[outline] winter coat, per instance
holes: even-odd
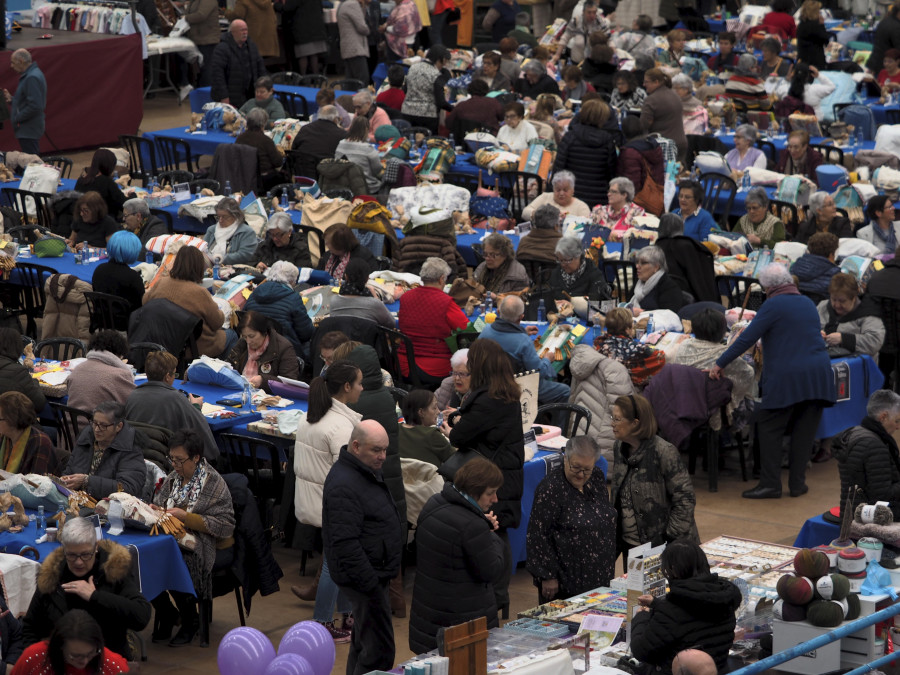
[[[555,247],[562,235],[555,229],[534,229],[530,230],[527,236],[520,239],[516,252],[516,258],[520,261],[535,261],[556,264]],[[533,211],[526,217],[523,212],[523,218],[529,218],[533,216]]]
[[[336,159],[332,158],[324,158],[317,164],[316,169],[319,179],[320,187],[323,192],[339,189],[347,189],[351,191],[353,196],[368,195],[368,188],[365,174],[359,166],[346,159]]]
[[[276,261],[285,261],[290,262],[299,268],[312,266],[311,258],[308,246],[307,236],[293,231],[288,244],[280,247],[275,245],[273,240],[269,237],[264,238],[257,246],[253,259],[256,264],[261,262],[270,268]]]
[[[258,371],[262,381],[262,389],[267,393],[272,394],[269,384],[270,380],[276,380],[280,376],[296,380],[300,379],[300,371],[296,353],[291,343],[275,331],[270,331],[269,336],[269,344],[258,360]],[[240,339],[232,351],[228,359],[237,371],[242,374],[248,360],[248,348],[245,339]]]
[[[95,292],[114,295],[126,301],[130,307],[114,312],[113,316],[116,330],[127,331],[128,319],[131,312],[141,307],[145,286],[140,273],[123,263],[110,261],[97,266],[92,277],[92,285]]]
[[[680,96],[672,89],[662,85],[646,98],[642,107],[640,116],[642,124],[648,133],[658,133],[663,137],[674,141],[678,148],[678,158],[683,164],[687,155],[688,146],[683,124],[683,106]]]
[[[872,417],[866,416],[859,425],[841,433],[832,446],[832,451],[838,462],[841,490],[838,501],[842,510],[845,496],[857,487],[862,492],[856,496],[857,503],[872,504],[878,501],[889,502],[896,521],[900,516],[900,452],[895,441],[880,422]]]
[[[133,344],[141,342],[153,342],[163,345],[169,353],[176,355],[180,354],[188,337],[193,331],[200,318],[189,310],[166,298],[146,300],[142,308],[132,314],[129,320],[129,341]],[[224,330],[223,333],[222,346],[218,354],[224,349]]]
[[[425,234],[414,233],[399,240],[399,244],[394,247],[393,260],[393,268],[401,272],[407,272],[418,274],[424,261],[430,257],[437,257],[442,259],[450,266],[451,272],[447,280],[449,284],[457,277],[465,279],[467,275],[466,263],[457,249],[455,239]]]
[[[578,344],[574,349],[568,366],[572,376],[571,391],[569,402],[586,407],[592,414],[590,434],[603,451],[611,450],[615,442],[611,419],[611,411],[617,397],[634,394],[634,388],[627,368],[621,363],[598,352],[589,344]]]
[[[315,178],[319,162],[327,158],[333,158],[338,143],[347,136],[347,132],[330,120],[318,119],[301,128],[297,134],[292,144],[291,150],[295,158],[295,174]]]
[[[715,574],[702,574],[688,579],[673,579],[669,580],[670,590],[664,597],[654,599],[648,612],[638,612],[633,619],[631,631],[631,649],[634,656],[654,667],[652,672],[668,674],[672,672],[671,665],[676,654],[683,649],[698,648],[712,656],[719,671],[723,670],[734,638],[735,612],[742,600],[741,593],[735,585]]]
[[[348,59],[358,57],[368,57],[369,53],[368,42],[369,29],[366,23],[363,6],[358,2],[346,2],[340,4],[337,13],[337,21],[340,37],[341,59]]]
[[[225,255],[221,262],[223,265],[246,264],[252,264],[258,243],[256,233],[243,221],[238,225],[236,230],[227,242]],[[218,226],[214,224],[209,227],[203,237],[211,252],[215,242],[215,231]]]
[[[853,353],[864,354],[876,358],[884,342],[886,331],[881,315],[881,305],[869,297],[864,297],[856,308],[839,317],[835,313],[830,300],[824,300],[818,304],[817,308],[822,329],[827,334],[837,332],[841,334],[841,347]]]
[[[72,337],[81,339],[86,345],[90,339],[90,318],[84,294],[93,290],[91,285],[70,274],[53,274],[44,283],[46,299],[44,310],[42,328],[42,339],[57,337]]]
[[[124,405],[135,387],[133,374],[129,366],[112,353],[101,350],[93,350],[87,353],[87,359],[72,371],[68,379],[68,398],[67,405],[91,412],[98,404],[111,400]]]
[[[685,299],[679,285],[665,272],[655,286],[640,300],[639,305],[641,309],[647,311],[661,309],[667,309],[676,313],[685,305]]]
[[[503,471],[504,481],[497,493],[498,501],[493,509],[501,528],[514,528],[519,526],[521,519],[521,505],[524,471],[524,447],[520,401],[507,402],[490,398],[486,387],[469,391],[457,414],[452,415],[450,420],[452,428],[449,439],[458,452],[476,451],[496,464]]]
[[[416,654],[436,649],[437,630],[483,616],[487,618],[489,629],[498,627],[497,608],[492,583],[502,575],[503,563],[503,545],[482,512],[450,483],[446,483],[440,493],[431,497],[420,512],[416,533],[417,566],[409,626],[409,647]]]
[[[500,294],[520,291],[530,286],[531,282],[523,265],[514,259],[507,271],[506,277],[500,282],[499,288],[491,290],[491,292]],[[487,272],[486,262],[481,262],[473,273],[473,277],[480,282]]]
[[[682,538],[688,538],[699,543],[699,539],[694,518],[695,496],[690,476],[682,463],[677,449],[658,435],[641,441],[636,450],[624,445],[621,440],[614,443],[614,467],[611,479],[611,502],[619,514],[618,530],[622,527],[623,505],[630,501],[635,521],[639,543],[651,542],[655,546]],[[621,532],[617,537],[617,542],[621,540]]]
[[[14,616],[10,612],[4,599],[0,598],[0,642],[3,646],[2,665],[14,666],[25,648],[22,626],[18,619]]]
[[[156,299],[164,299],[170,301],[203,321],[202,333],[197,342],[197,347],[201,354],[217,358],[222,355],[226,341],[224,328],[224,315],[205,288],[201,285],[193,282],[166,277],[161,279],[155,286],[148,290],[144,297],[144,308],[146,312],[148,303]],[[134,334],[134,314],[129,326],[129,334]],[[180,350],[171,352],[177,354]]]
[[[390,311],[380,300],[370,295],[355,296],[351,295],[335,295],[330,302],[328,316],[349,316],[371,320],[386,328],[396,328],[396,322]]]
[[[114,219],[122,213],[126,195],[112,177],[103,174],[99,174],[93,178],[79,177],[76,182],[74,190],[84,193],[91,191],[97,192],[102,197],[108,208],[108,215],[112,217],[115,227],[114,231],[121,229]],[[79,237],[81,241],[87,237]],[[105,222],[104,218],[101,223]]]
[[[256,45],[262,57],[276,57],[280,54],[277,27],[277,20],[272,2],[268,0],[236,0],[233,9],[225,10],[225,17],[230,21],[241,19],[247,23],[250,41]]]
[[[835,215],[828,227],[825,231],[835,235],[839,238],[853,238],[853,224],[846,218],[840,215]],[[811,215],[809,219],[804,219],[799,223],[794,241],[806,244],[811,236],[818,232],[815,216]]]
[[[37,381],[31,375],[28,369],[17,361],[4,356],[0,356],[0,394],[12,391],[20,392],[29,398],[34,406],[35,412],[40,413],[46,405],[46,399]]]
[[[547,309],[551,312],[555,311],[557,300],[567,300],[571,297],[586,297],[593,302],[612,299],[611,290],[602,271],[592,261],[588,260],[583,273],[573,282],[571,286],[567,287],[563,278],[561,269],[558,264],[553,268],[547,281],[542,295]],[[532,319],[530,307],[527,316]],[[529,234],[526,239],[533,235]]]
[[[450,371],[450,350],[445,340],[456,329],[465,328],[468,324],[468,319],[453,299],[439,288],[423,286],[406,291],[400,298],[400,308],[398,314],[398,329],[412,340],[417,367],[435,377],[446,377]],[[401,366],[404,375],[408,375],[409,369],[405,353],[401,351],[400,356]]]
[[[106,497],[115,492],[125,492],[140,497],[146,474],[146,468],[141,448],[135,430],[126,422],[105,452],[96,472],[91,472],[91,462],[95,440],[92,427],[89,425],[82,429],[76,441],[64,475],[79,474],[90,474],[85,491],[98,500]]]
[[[887,12],[877,25],[874,35],[872,52],[866,64],[872,73],[880,73],[883,68],[883,64],[884,54],[887,49],[895,48],[900,48],[900,18]]]
[[[19,80],[11,102],[11,110],[10,114],[14,135],[18,139],[40,139],[45,133],[45,112],[47,100],[47,83],[43,73],[36,63],[32,62],[19,76]]]
[[[807,147],[806,158],[806,169],[803,175],[815,181],[817,176],[816,171],[817,167],[824,163],[824,158],[821,153],[811,147]],[[791,158],[789,151],[785,149],[780,152],[776,165],[776,172],[781,173],[787,173],[788,163]]]
[[[367,247],[357,243],[349,252],[349,260],[353,260],[359,258],[369,266],[370,271],[375,271],[375,267],[377,263],[373,254]],[[323,252],[318,263],[318,269],[328,272],[334,278],[334,272],[338,265],[340,259],[335,257],[328,252]]]
[[[826,257],[809,253],[805,253],[790,266],[790,273],[798,278],[798,289],[804,294],[809,296],[817,303],[829,295],[828,289],[832,276],[841,271],[840,267]]]
[[[540,94],[554,94],[558,96],[560,92],[557,82],[549,74],[543,73],[533,86],[524,76],[520,78],[510,78],[513,83],[514,90],[518,94],[520,98],[529,98],[535,101]]]
[[[221,101],[227,99],[232,106],[239,108],[250,98],[252,98],[256,80],[267,73],[265,66],[256,44],[249,37],[242,47],[238,45],[232,34],[227,32],[216,47],[210,60],[209,69],[211,84],[211,96],[213,101]]]
[[[662,148],[654,138],[645,138],[630,141],[622,148],[617,161],[616,175],[630,179],[634,185],[636,193],[642,189],[646,178],[647,172],[644,162],[649,166],[651,177],[661,188],[664,184],[665,172],[665,161]]]
[[[601,129],[594,126],[583,124],[576,118],[570,125],[559,146],[554,166],[554,173],[567,168],[575,175],[575,196],[583,201],[592,208],[599,203],[606,204],[609,181],[616,176],[617,152],[616,148],[617,134],[606,128]]]
[[[423,60],[410,67],[406,79],[406,95],[400,111],[405,115],[420,117],[428,117],[437,118],[439,114],[438,104],[435,93],[435,83],[442,78],[442,74],[431,61]]]
[[[252,292],[244,306],[244,311],[257,311],[280,324],[283,336],[294,346],[295,352],[299,350],[306,351],[302,346],[310,340],[314,329],[304,304],[298,293],[283,283],[268,281],[259,286]]]
[[[359,367],[363,377],[363,390],[357,402],[349,407],[362,416],[362,420],[373,420],[379,423],[387,433],[389,441],[386,457],[381,470],[384,482],[387,486],[395,502],[404,527],[406,523],[406,500],[401,469],[398,442],[399,428],[394,398],[383,382],[381,368],[375,348],[366,345],[355,348],[348,356],[347,360]]]
[[[686,281],[695,301],[720,302],[721,298],[716,283],[714,265],[714,256],[709,249],[693,238],[682,235],[658,239],[655,245],[665,251],[668,270],[668,274],[680,277]]]
[[[74,609],[84,609],[100,624],[107,647],[130,660],[132,656],[127,637],[127,630],[141,631],[148,624],[151,614],[151,605],[141,594],[138,583],[132,571],[132,558],[128,549],[108,539],[98,541],[98,550],[92,570],[88,573],[97,589],[88,601],[83,601],[77,594],[64,592],[60,585],[77,579],[68,568],[61,546],[49,554],[40,567],[36,584],[37,588],[23,622],[23,638],[26,646],[48,638],[56,622],[67,612]]]
[[[190,26],[190,30],[185,36],[198,45],[214,45],[220,42],[221,33],[218,22],[218,3],[214,0],[190,0],[186,6],[183,17]]]
[[[831,38],[825,26],[817,18],[814,20],[801,20],[797,28],[796,36],[797,44],[797,60],[822,70],[826,68],[824,48],[829,42]]]
[[[345,586],[367,595],[373,594],[399,574],[404,540],[405,520],[401,516],[380,471],[373,471],[344,447],[326,479],[322,504],[322,517],[324,552],[333,581],[340,586]]]
[[[896,257],[884,263],[884,269],[875,271],[870,278],[866,287],[867,295],[876,298],[883,298],[900,300],[900,258]]]
[[[292,29],[295,46],[309,43],[326,41],[328,38],[321,3],[308,0],[285,0],[284,5],[284,13],[293,16]]]
[[[305,416],[297,428],[293,462],[295,478],[294,511],[298,522],[316,527],[322,527],[323,486],[330,470],[337,461],[342,448],[348,444],[353,428],[361,421],[362,416],[340,401],[332,399],[331,407],[322,418],[315,423],[310,423]]]

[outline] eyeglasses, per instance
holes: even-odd
[[[504,114],[504,119],[511,120],[520,118],[519,117],[519,115],[515,114],[506,114],[505,116]]]
[[[566,457],[566,462],[568,465],[571,472],[575,475],[582,476],[586,476],[591,474],[593,470],[593,467],[588,467],[586,468],[574,466],[571,461]]]
[[[644,260],[636,260],[635,263],[636,266],[640,266],[652,264],[648,261]]]
[[[88,653],[82,654],[63,653],[65,660],[72,662],[72,661],[76,661],[83,662],[88,661],[100,654],[100,650],[94,650]]]
[[[470,377],[470,373],[466,372],[460,372],[454,371],[450,373],[453,378],[461,379],[464,379]]]
[[[804,148],[806,146],[794,144],[788,144],[788,149],[793,150],[800,150]]]
[[[612,416],[611,419],[611,423],[614,425],[626,421],[624,418]]]
[[[104,423],[92,420],[90,425],[97,430],[103,431],[115,425],[112,423]]]
[[[498,252],[483,252],[482,256],[486,259],[495,259],[503,257],[503,254]]]
[[[231,215],[233,214],[229,214],[219,215],[217,214],[215,217],[216,222],[231,221],[235,220],[235,216]]]
[[[561,264],[567,265],[572,263],[577,260],[579,259],[577,258],[556,258],[557,262]]]
[[[182,458],[176,458],[168,455],[168,458],[175,468],[180,468],[187,462],[190,461],[190,457]]]
[[[79,554],[75,553],[65,553],[65,557],[67,561],[73,563],[77,561],[87,562],[94,558],[96,554],[96,550],[87,553],[83,553]]]

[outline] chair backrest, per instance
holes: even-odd
[[[717,275],[716,282],[719,293],[727,299],[726,308],[740,308],[744,306],[745,299],[747,299],[746,309],[758,310],[765,299],[765,294],[761,291],[752,291],[751,288],[754,284],[759,285],[759,280],[754,278],[734,275]]]
[[[396,404],[399,406],[405,401],[408,395],[408,391],[402,388],[396,387],[388,387],[389,390]]]
[[[413,387],[417,388],[422,386],[415,363],[414,349],[412,340],[400,330],[379,325],[379,330],[384,336],[390,351],[389,367],[385,368],[391,375],[395,383],[407,382],[411,383]],[[408,369],[408,377],[402,374],[400,354],[404,354]]]
[[[18,274],[18,284],[21,288],[22,297],[26,313],[33,312],[42,312],[46,304],[45,285],[46,279],[57,273],[54,269],[41,265],[31,263],[17,262],[15,268]]]
[[[427,138],[431,137],[432,134],[430,129],[426,127],[418,126],[410,126],[409,128],[402,130],[403,136],[409,139],[414,142],[417,134],[420,134]]]
[[[287,114],[294,119],[303,120],[309,119],[309,105],[307,99],[302,95],[298,93],[275,90],[274,95],[281,102],[284,109]]]
[[[299,86],[302,78],[302,75],[298,73],[290,71],[280,71],[282,72],[275,73],[271,76],[274,84]]]
[[[336,331],[342,332],[352,340],[358,341],[364,344],[371,345],[375,348],[383,367],[390,361],[389,349],[379,331],[378,324],[372,320],[356,316],[327,316],[320,321],[313,334],[310,344],[310,358],[312,362],[313,375],[318,375],[324,365],[320,356],[319,343],[323,335],[329,332]]]
[[[208,178],[201,179],[196,179],[189,181],[191,192],[194,193],[200,190],[209,189],[216,195],[221,194],[221,186],[218,180]]]
[[[209,176],[224,185],[229,181],[233,191],[244,194],[260,190],[260,181],[258,153],[257,148],[247,145],[222,143],[217,146],[210,169]]]
[[[37,342],[34,349],[35,357],[57,361],[64,361],[84,357],[86,353],[86,346],[80,339],[69,337],[54,337]]]
[[[335,91],[341,90],[342,91],[351,91],[356,92],[366,87],[365,83],[358,79],[352,78],[345,78],[331,82],[330,85]]]
[[[801,218],[801,212],[797,205],[792,203],[774,199],[770,200],[769,207],[770,212],[781,220],[785,227],[786,233],[789,239],[795,239]]]
[[[638,280],[637,276],[636,265],[630,261],[604,260],[603,265],[603,271],[606,279],[613,287],[619,302],[628,302],[634,294],[634,290]]]
[[[301,86],[318,88],[320,89],[324,87],[328,84],[328,78],[324,75],[316,74],[302,75],[297,82],[295,86]]]
[[[123,320],[127,325],[127,317],[131,310],[131,305],[125,299],[115,295],[91,291],[83,293],[88,307],[91,323],[90,332],[106,329],[115,330],[122,329]]]
[[[182,166],[186,171],[194,173],[194,166],[189,144],[185,140],[181,139],[163,136],[156,136],[156,144],[161,160],[160,168],[165,168],[168,170],[182,170]]]
[[[324,233],[313,226],[294,224],[294,231],[302,234],[305,233],[307,237],[307,247],[311,253],[318,251],[320,257],[325,254],[326,249],[324,237]]]
[[[60,178],[70,178],[73,165],[73,161],[69,158],[64,156],[47,156],[42,158],[45,163],[56,167],[60,169]]]
[[[173,185],[171,186],[182,183],[190,183],[194,180],[194,176],[192,172],[181,170],[172,170],[159,173],[157,178],[160,186]]]
[[[701,174],[700,181],[704,191],[704,198],[701,206],[711,214],[721,211],[719,222],[727,229],[728,216],[732,207],[737,190],[737,186],[734,180],[721,174],[711,173]],[[721,198],[726,200],[724,208],[720,210]]]
[[[354,197],[353,191],[348,188],[331,188],[323,191],[324,196],[332,199],[336,199],[340,198],[352,201]]]
[[[59,432],[63,439],[63,443],[66,449],[70,454],[73,450],[81,429],[90,424],[92,419],[92,412],[68,406],[58,402],[52,401],[48,401],[55,418],[56,425]]]
[[[561,427],[563,436],[570,438],[577,435],[589,435],[591,426],[592,416],[591,411],[581,405],[569,403],[555,403],[539,406],[537,410],[538,420],[544,414],[550,414],[550,425]],[[578,432],[583,422],[585,427],[582,433]]]
[[[138,370],[138,372],[144,372],[146,359],[149,353],[156,351],[166,351],[166,347],[158,343],[150,342],[136,342],[129,345],[128,363]]]
[[[248,477],[250,490],[256,498],[258,506],[263,517],[264,529],[269,527],[273,524],[272,512],[275,506],[280,503],[284,486],[284,478],[281,468],[282,460],[277,446],[269,441],[254,437],[230,433],[224,433],[219,436],[223,447],[223,455],[222,459],[226,461],[229,471],[243,474]]]
[[[818,151],[823,157],[826,163],[835,164],[843,167],[844,155],[843,150],[833,145],[819,144],[810,143],[809,148]]]
[[[35,222],[42,228],[51,229],[52,224],[50,215],[49,202],[52,195],[45,193],[30,192],[25,190],[4,187],[1,191],[3,196],[3,203],[7,205],[20,215],[23,223]]]
[[[129,174],[133,179],[141,180],[143,185],[147,185],[149,178],[158,174],[158,169],[155,145],[151,140],[135,135],[119,135],[120,144],[129,151]]]
[[[166,210],[150,208],[150,214],[159,217],[166,225],[168,234],[174,234],[174,219],[172,214]]]
[[[41,236],[46,236],[49,232],[47,229],[35,224],[33,225],[20,225],[5,229],[5,234],[9,235],[14,239],[22,243],[33,244]]]
[[[893,108],[889,108],[885,110],[886,114],[887,122],[890,125],[895,125],[900,124],[900,110]]]
[[[519,171],[498,172],[500,196],[508,200],[509,211],[513,218],[518,221],[522,219],[521,215],[523,210],[533,199],[544,191],[544,179],[539,175],[534,173]]]
[[[446,184],[450,184],[464,188],[470,192],[470,194],[475,194],[479,183],[479,177],[470,173],[456,172],[447,172],[444,176],[443,182]]]
[[[757,139],[756,144],[755,142],[756,147],[763,151],[766,157],[768,170],[774,169],[777,162],[778,154],[778,150],[774,143],[761,139]]]

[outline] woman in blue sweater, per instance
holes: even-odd
[[[684,222],[684,235],[699,241],[706,241],[709,237],[711,230],[716,229],[717,225],[712,215],[700,206],[704,199],[704,191],[702,185],[696,181],[682,181],[679,185],[678,199],[680,207],[672,212],[681,216]]]
[[[759,432],[761,454],[760,483],[742,494],[745,499],[780,498],[782,493],[781,477],[782,439],[786,432],[790,434],[789,488],[791,497],[799,497],[808,491],[805,481],[806,467],[823,409],[835,402],[834,384],[830,361],[822,335],[816,307],[810,299],[800,294],[787,268],[779,264],[771,264],[763,270],[758,279],[768,296],[756,316],[735,342],[724,352],[710,372],[710,378],[719,379],[724,368],[762,339],[763,367],[761,382],[762,399],[757,423]]]

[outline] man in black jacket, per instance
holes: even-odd
[[[317,174],[318,163],[324,159],[334,157],[338,143],[347,136],[347,132],[339,126],[339,115],[337,109],[333,106],[329,105],[319,108],[317,119],[302,127],[296,136],[291,147],[291,151],[295,157],[294,174],[315,178]]]
[[[381,468],[385,460],[389,441],[386,431],[377,421],[365,420],[357,425],[325,480],[322,511],[324,552],[332,578],[352,604],[354,625],[347,663],[347,675],[360,675],[375,670],[390,670],[394,664],[395,648],[387,584],[399,573],[402,548],[402,530],[399,512],[383,479]]]
[[[247,23],[241,20],[234,20],[230,25],[229,32],[214,49],[210,64],[211,96],[213,100],[231,104],[238,109],[249,99],[254,97],[254,84],[259,77],[267,74],[263,60],[256,45],[249,38]]]

